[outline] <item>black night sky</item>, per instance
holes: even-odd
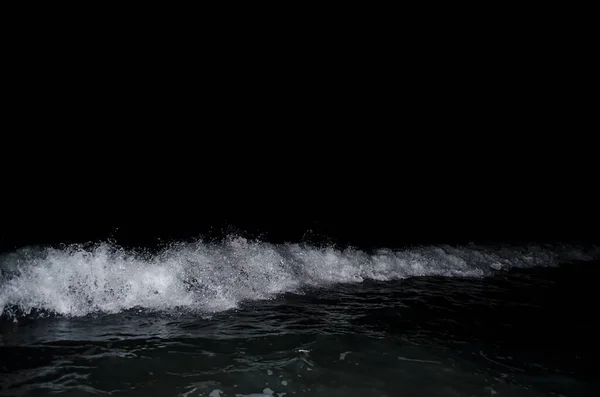
[[[181,73],[157,72],[158,63],[142,66],[136,55],[120,54],[132,62],[93,64],[87,57],[68,71],[52,66],[41,68],[25,61],[19,68],[20,80],[7,109],[11,121],[2,141],[2,199],[1,248],[7,251],[26,244],[50,244],[111,238],[123,245],[152,245],[160,241],[237,232],[275,241],[298,241],[306,238],[367,247],[470,242],[595,242],[598,220],[594,144],[584,133],[589,130],[589,104],[577,93],[583,82],[563,64],[544,62],[544,48],[526,52],[527,43],[507,51],[510,57],[501,57],[482,43],[444,54],[435,51],[398,65],[375,50],[368,62],[342,63],[323,53],[331,62],[288,69],[285,63],[269,70],[249,66],[241,73],[216,61],[194,79],[192,66],[183,62]]]
[[[553,242],[595,243],[598,218],[591,157],[573,149],[544,146],[544,141],[525,147],[524,138],[500,137],[487,142],[468,137],[460,139],[406,134],[375,139],[365,127],[356,129],[353,142],[343,136],[275,134],[258,137],[249,132],[240,136],[198,127],[206,133],[175,137],[164,126],[151,135],[109,137],[82,135],[50,140],[49,144],[30,143],[8,152],[3,197],[2,250],[10,250],[23,245],[94,241],[110,239],[127,246],[154,246],[166,241],[192,239],[201,235],[215,237],[236,233],[275,242],[302,240],[365,247],[398,247],[417,244],[437,244]]]

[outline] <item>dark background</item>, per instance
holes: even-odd
[[[303,94],[288,102],[265,93],[237,104],[182,96],[171,102],[164,100],[168,89],[144,99],[139,93],[132,99],[105,92],[90,100],[57,94],[61,88],[53,86],[50,97],[15,104],[13,132],[5,135],[2,147],[3,168],[1,243],[3,251],[24,245],[111,239],[122,245],[153,246],[162,241],[240,233],[276,242],[306,240],[364,247],[454,243],[598,242],[596,151],[581,103],[565,101],[565,95],[524,97],[509,92],[487,100],[469,97],[471,91],[454,88],[454,98],[416,103],[409,94],[397,99],[376,89],[322,99],[319,92]],[[497,92],[493,83],[486,90]]]
[[[215,237],[236,233],[275,242],[306,240],[315,243],[334,243],[368,248],[378,246],[397,247],[415,244],[513,243],[546,242],[597,243],[598,210],[593,156],[584,140],[569,148],[566,140],[551,145],[550,139],[529,146],[518,138],[504,137],[478,143],[475,137],[442,137],[400,133],[377,137],[355,125],[354,143],[344,133],[332,138],[281,133],[263,137],[250,134],[210,133],[176,137],[158,126],[156,137],[144,136],[127,143],[125,138],[81,137],[82,143],[50,137],[48,144],[30,142],[10,152],[4,180],[1,230],[3,251],[24,245],[95,241],[111,238],[121,245],[152,246],[171,240],[192,239],[201,235]]]
[[[53,35],[20,33],[13,37],[7,82],[2,157],[0,248],[7,251],[23,245],[111,239],[122,245],[151,246],[168,240],[241,233],[271,241],[307,241],[358,245],[362,247],[475,242],[598,242],[596,152],[591,133],[598,129],[589,97],[589,51],[583,51],[556,26],[545,30],[500,26],[487,30],[482,26],[444,30],[408,29],[391,34],[382,27],[367,37],[359,33],[326,40],[318,37],[266,35],[256,42],[244,37],[201,36],[194,47],[178,41],[153,40],[151,36],[107,36],[103,30],[83,36],[56,28]]]

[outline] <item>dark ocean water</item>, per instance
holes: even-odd
[[[321,247],[305,244],[272,244],[233,237],[221,242],[178,243],[158,252],[135,252],[107,244],[58,248],[28,247],[0,257],[0,396],[89,395],[156,396],[595,396],[600,394],[596,284],[600,277],[599,247],[549,246],[431,246],[368,252],[350,248]]]

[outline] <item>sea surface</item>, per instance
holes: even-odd
[[[360,250],[356,248],[309,244],[278,244],[232,236],[222,240],[173,243],[158,250],[126,249],[110,243],[26,248],[0,254],[0,396],[203,396],[207,397],[252,396],[511,396],[600,396],[598,301],[597,285],[600,278],[600,247],[563,245],[422,246],[399,249]]]

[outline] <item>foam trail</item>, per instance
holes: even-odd
[[[320,248],[304,244],[273,244],[236,237],[231,237],[220,243],[199,242],[174,245],[157,254],[140,255],[106,243],[99,244],[90,249],[74,246],[62,249],[46,248],[26,248],[0,257],[0,315],[13,316],[30,314],[33,310],[69,316],[83,316],[94,312],[115,313],[134,308],[167,311],[180,308],[211,312],[220,311],[236,307],[241,301],[267,299],[280,293],[296,291],[306,287],[323,287],[336,283],[354,283],[369,279],[382,281],[417,276],[483,277],[497,270],[518,267],[551,266],[574,260],[590,260],[600,258],[600,252],[597,248],[590,251],[562,246],[550,247],[500,248],[434,246],[395,251],[387,249],[379,250],[371,254],[355,249]]]

